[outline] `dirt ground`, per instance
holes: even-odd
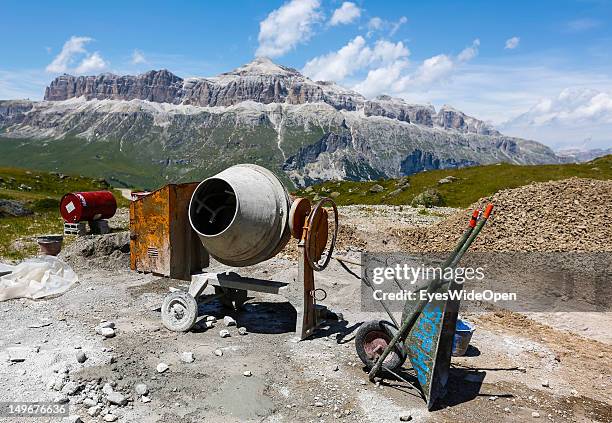
[[[529,315],[500,311],[462,316],[477,325],[467,357],[453,357],[448,394],[432,412],[427,410],[418,390],[403,382],[388,379],[379,385],[371,384],[354,348],[354,334],[362,322],[385,316],[359,311],[360,282],[333,261],[325,271],[315,274],[317,286],[326,290],[328,297],[324,302],[331,310],[342,313],[345,320],[322,327],[311,339],[298,342],[294,334],[295,312],[282,296],[252,294],[243,311],[229,311],[216,302],[200,306],[201,320],[213,315],[218,320],[213,328],[205,329],[202,323],[189,333],[173,333],[162,327],[159,308],[170,287],[179,284],[158,277],[131,272],[117,260],[116,268],[77,267],[80,280],[76,286],[60,297],[36,301],[21,299],[0,303],[0,401],[69,401],[70,413],[85,422],[117,421],[122,422],[400,422],[548,421],[565,422],[612,422],[612,342],[610,335],[611,313],[542,313]],[[359,261],[359,251],[367,248],[395,248],[396,239],[382,228],[421,226],[441,220],[453,210],[442,210],[425,218],[410,208],[385,211],[342,209],[342,224],[350,228],[340,246],[341,254]],[[282,281],[295,281],[298,268],[289,253],[239,272],[243,275]],[[105,389],[123,394],[127,405],[111,405],[100,399],[97,417],[89,416],[92,400]],[[116,335],[110,339],[96,333],[96,326],[105,321],[115,323]],[[228,314],[237,320],[237,326],[225,327],[222,320]],[[147,384],[146,400],[134,388],[139,383]],[[15,348],[24,356],[22,361],[10,361]],[[185,352],[193,352],[194,362],[182,361]],[[218,332],[227,328],[232,336],[221,338]],[[156,366],[165,362],[169,369],[160,373]],[[88,357],[82,364],[76,358],[81,351]],[[403,374],[410,380],[416,380],[408,367]],[[58,421],[62,419],[40,418],[26,421]],[[245,327],[248,333],[240,336],[237,327]],[[221,270],[220,264],[210,270]]]

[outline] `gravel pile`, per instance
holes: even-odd
[[[129,269],[130,254],[129,237],[129,232],[124,231],[103,235],[92,235],[77,237],[74,242],[63,249],[60,257],[65,260],[72,266],[76,268],[84,268],[97,267],[110,270],[125,269]]]
[[[612,252],[612,181],[571,178],[566,180],[532,184],[514,189],[503,190],[495,194],[489,199],[482,199],[465,210],[432,227],[399,230],[397,235],[403,238],[403,244],[408,251],[451,251],[466,227],[472,210],[478,207],[482,208],[490,200],[495,206],[495,212],[471,248],[474,251],[530,251],[551,252],[566,251],[589,252]]]

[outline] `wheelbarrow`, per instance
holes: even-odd
[[[356,353],[369,371],[369,379],[373,382],[377,377],[382,376],[382,370],[411,385],[413,384],[398,373],[408,358],[416,373],[420,388],[429,410],[433,407],[434,403],[445,394],[458,309],[458,300],[450,307],[449,301],[439,302],[430,301],[426,298],[418,301],[405,301],[400,325],[384,301],[379,301],[391,321],[377,320],[362,323],[355,336]],[[488,204],[484,211],[474,210],[467,229],[461,237],[452,253],[441,265],[441,269],[454,268],[482,230],[493,209],[493,204]],[[421,288],[429,294],[436,292],[459,290],[459,285],[453,281],[434,279]],[[344,259],[335,257],[345,269],[356,275],[343,263]],[[364,277],[363,282],[373,290],[373,286]],[[404,289],[396,282],[400,289]]]

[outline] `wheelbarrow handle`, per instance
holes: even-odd
[[[398,331],[388,344],[384,351],[379,357],[369,373],[369,378],[372,382],[380,370],[386,358],[398,342],[402,342],[406,339],[421,313],[428,303],[428,299],[423,299],[417,305],[411,314],[402,324]],[[493,204],[488,204],[484,212],[475,227],[469,227],[462,237],[452,255],[448,258],[444,264],[444,268],[449,267],[454,267],[469,248],[486,223],[493,209]],[[432,280],[427,289],[427,293],[432,293],[438,286],[438,280]],[[473,220],[476,210],[472,215]]]

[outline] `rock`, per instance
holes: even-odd
[[[207,316],[206,318],[206,322],[212,322],[213,324],[217,322],[217,320],[215,316]]]
[[[236,326],[236,321],[230,316],[225,316],[223,320],[224,323],[226,327],[232,326]]]
[[[151,399],[147,396],[143,395],[141,398],[141,400],[143,403],[147,403],[151,402]]]
[[[53,385],[53,389],[56,391],[60,391],[62,390],[65,383],[65,380],[62,378],[57,378],[54,383]]]
[[[157,372],[159,373],[163,373],[169,369],[169,367],[166,363],[162,362],[160,362],[156,367]]]
[[[220,357],[221,356],[223,355],[223,351],[220,349],[215,349],[214,353],[215,355]]]
[[[113,328],[107,327],[97,327],[96,329],[96,333],[105,337],[106,338],[111,338],[115,336],[115,331]]]
[[[206,321],[205,323],[204,321],[204,325],[206,329],[209,329],[214,328],[214,322],[210,321]]]
[[[32,351],[29,348],[25,347],[11,347],[6,349],[7,354],[8,353],[10,363],[11,362],[24,362],[28,356]]]
[[[114,329],[115,327],[115,323],[111,321],[104,321],[99,324],[98,327],[103,328],[110,328]]]
[[[384,187],[378,184],[374,184],[369,190],[369,192],[374,193],[379,193],[384,191]]]
[[[337,365],[333,366],[333,371],[339,371],[339,366],[336,364]]]
[[[98,401],[92,398],[86,398],[83,400],[83,404],[88,407],[92,407],[96,405],[97,405]]]
[[[79,351],[76,355],[77,362],[82,363],[84,363],[87,359],[87,357],[85,353],[81,351]]]
[[[248,370],[246,371],[244,371],[243,374],[245,377],[249,377],[252,376],[252,372]]]
[[[0,218],[5,217],[20,217],[34,214],[33,213],[32,210],[28,209],[23,203],[15,200],[0,199]]]
[[[540,417],[540,413],[536,411],[533,411],[531,414],[532,418],[538,418]]]
[[[410,415],[404,415],[400,416],[400,421],[405,422],[411,421],[412,420],[412,416]]]
[[[548,380],[543,380],[541,384],[544,387],[550,387],[550,384]]]
[[[241,335],[247,335],[248,333],[246,328],[245,327],[242,327],[238,328],[238,333]]]
[[[232,336],[231,335],[228,329],[224,329],[219,332],[220,337],[224,338]]]
[[[304,190],[306,193],[311,193],[313,191],[313,187],[311,186],[306,187]]]
[[[62,420],[63,423],[83,423],[83,422],[80,417],[81,416],[75,415],[71,415],[67,417],[66,417],[63,419]]]
[[[108,395],[114,392],[113,386],[109,383],[105,383],[102,388],[102,392],[107,395]]]
[[[323,407],[324,405],[324,403],[319,401],[318,401],[314,403],[314,406],[317,407]]]
[[[99,415],[102,409],[102,407],[97,405],[89,408],[88,408],[87,412],[90,416],[95,417]]]
[[[60,394],[55,397],[54,398],[53,402],[61,404],[64,404],[69,402],[69,399],[67,395],[63,394]]]
[[[402,189],[397,189],[392,191],[387,195],[390,197],[394,197],[398,195],[402,192]]]
[[[117,420],[119,416],[111,414],[106,414],[105,416],[104,414],[103,420],[106,422],[113,422]]]
[[[119,392],[114,391],[106,395],[106,399],[112,404],[114,404],[119,406],[123,406],[127,404],[127,399],[124,395]]]
[[[430,207],[443,205],[444,201],[442,196],[440,192],[434,189],[429,189],[414,197],[411,203],[412,207],[419,206],[423,206],[428,208]]]
[[[74,395],[81,387],[82,386],[78,383],[73,381],[69,381],[64,386],[63,385],[62,392],[70,396]]]
[[[195,361],[193,352],[183,352],[181,355],[181,361],[187,363],[191,363]]]
[[[148,392],[148,387],[146,384],[142,383],[139,383],[135,385],[135,392],[139,395],[147,395],[149,391]]]
[[[340,196],[342,194],[339,192],[335,191],[329,194],[329,196],[330,198],[334,199]]]

